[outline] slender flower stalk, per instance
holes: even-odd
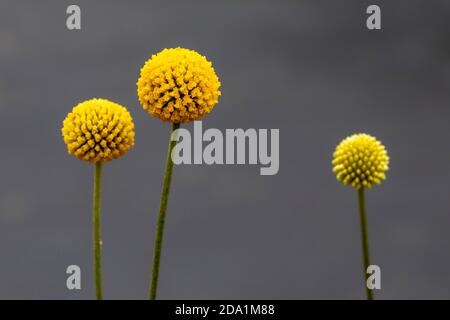
[[[122,106],[105,99],[92,99],[83,102],[74,107],[72,111],[67,116],[63,122],[62,133],[65,144],[66,143],[68,153],[73,155],[80,160],[95,164],[93,202],[93,251],[95,286],[97,300],[103,300],[101,251],[102,249],[100,217],[103,163],[120,157],[133,147],[135,134],[133,121],[128,111]]]
[[[195,51],[183,48],[165,49],[151,57],[140,70],[140,74],[137,84],[137,93],[140,104],[151,115],[163,121],[171,122],[171,136],[181,123],[187,123],[194,120],[199,120],[211,112],[216,104],[221,94],[219,90],[221,85],[212,65],[206,58]],[[169,143],[161,197],[160,207],[154,244],[153,261],[149,298],[152,300],[156,299],[160,266],[161,254],[166,213],[169,197],[173,163],[170,155],[177,142],[171,139]]]
[[[102,282],[101,251],[101,245],[100,214],[101,201],[102,177],[102,163],[96,163],[95,167],[94,184],[93,226],[94,253],[94,272],[95,278],[96,296],[97,300],[102,300],[103,298]]]
[[[156,300],[161,254],[163,241],[165,220],[169,197],[173,167],[173,162],[171,157],[172,151],[176,144],[176,141],[170,138],[169,143],[166,162],[166,166],[164,174],[162,190],[161,194],[159,214],[158,219],[155,238],[154,244],[153,263],[149,299]],[[180,127],[180,123],[173,123],[171,127],[170,137]]]
[[[346,138],[337,146],[333,156],[333,170],[336,175],[337,179],[345,185],[350,185],[356,189],[358,194],[359,211],[360,219],[364,274],[364,282],[366,294],[368,300],[374,300],[373,291],[367,286],[367,270],[370,264],[367,221],[365,203],[365,190],[370,188],[375,184],[379,184],[386,178],[385,173],[388,171],[389,159],[386,149],[376,138],[366,134],[355,134]]]
[[[366,282],[366,275],[367,269],[370,265],[370,258],[369,249],[368,236],[367,223],[365,203],[365,189],[361,187],[358,191],[358,197],[359,207],[360,221],[361,237],[362,243],[363,261],[364,265],[363,274]],[[369,289],[366,284],[366,292],[367,300],[374,300],[373,291]]]

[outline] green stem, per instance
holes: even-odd
[[[171,156],[172,151],[175,145],[176,145],[176,141],[172,141],[171,137],[173,132],[180,127],[180,123],[173,123],[171,127],[167,157],[160,202],[159,216],[158,218],[154,246],[153,262],[151,280],[151,285],[149,295],[150,300],[155,300],[157,291],[158,281],[160,266],[160,262],[163,239],[164,228],[166,213],[169,197],[171,181],[173,166],[173,162]]]
[[[93,229],[94,251],[94,270],[95,276],[96,298],[98,300],[103,300],[102,285],[101,258],[101,246],[102,246],[100,234],[100,216],[101,196],[101,192],[102,164],[97,162],[95,166],[94,189],[94,195],[93,218]]]
[[[358,190],[359,209],[360,217],[361,236],[362,240],[362,248],[363,254],[364,268],[363,272],[364,276],[364,283],[366,291],[367,300],[372,300],[374,299],[372,290],[367,287],[367,269],[370,265],[369,247],[368,240],[368,232],[366,215],[365,202],[365,191],[363,187]]]

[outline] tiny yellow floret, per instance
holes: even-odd
[[[173,48],[169,49],[165,49],[149,59],[140,70],[140,76],[137,83],[137,93],[141,106],[153,116],[159,118],[164,121],[169,121],[173,123],[185,123],[194,120],[198,120],[212,111],[213,107],[217,104],[220,93],[219,89],[221,85],[212,65],[206,58],[195,51],[183,48]]]
[[[389,157],[384,145],[374,137],[367,134],[355,134],[346,138],[337,146],[333,155],[333,171],[336,175],[337,179],[346,185],[350,185],[356,189],[369,188],[375,184],[379,184],[386,178],[385,174],[389,168]]]
[[[133,147],[135,138],[134,125],[131,115],[126,108],[116,103],[103,99],[93,99],[77,104],[67,116],[63,122],[62,133],[63,139],[67,146],[68,153],[72,154],[81,160],[93,163],[103,163],[120,157]]]

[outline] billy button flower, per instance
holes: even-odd
[[[130,114],[127,109],[120,105],[105,99],[92,99],[83,102],[74,107],[63,122],[62,135],[69,154],[73,154],[78,159],[95,164],[94,186],[93,225],[94,253],[94,267],[95,273],[96,295],[96,299],[102,299],[101,260],[100,215],[100,208],[102,164],[109,161],[120,157],[133,147],[135,135],[133,122]]]
[[[364,277],[366,277],[366,272],[370,262],[367,226],[365,204],[365,189],[370,188],[375,184],[379,184],[386,178],[389,162],[388,154],[384,146],[376,138],[366,134],[355,134],[346,138],[337,146],[333,156],[333,171],[336,175],[337,179],[345,185],[349,185],[357,189],[358,194],[361,230],[363,255],[364,261]],[[365,282],[367,298],[373,300],[373,293],[367,286]]]
[[[195,51],[182,48],[177,48],[173,49],[165,49],[159,53],[151,57],[144,65],[141,70],[137,85],[137,90],[139,101],[144,109],[145,109],[153,116],[159,118],[164,121],[169,121],[173,123],[185,123],[194,120],[198,120],[210,112],[217,103],[220,95],[219,87],[220,83],[211,63],[206,58]]]
[[[141,105],[151,115],[161,120],[171,122],[171,136],[180,127],[180,123],[185,123],[195,120],[199,120],[212,111],[221,94],[219,90],[221,84],[211,64],[206,58],[195,51],[183,48],[174,48],[163,50],[149,59],[140,70],[140,76],[137,82],[137,94]],[[166,164],[163,181],[159,214],[155,239],[152,272],[149,299],[156,299],[164,227],[166,212],[169,196],[173,165],[171,154],[176,142],[169,139]]]

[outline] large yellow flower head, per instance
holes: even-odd
[[[75,155],[78,159],[94,163],[101,163],[109,161],[114,158],[118,158],[134,146],[134,140],[135,136],[133,119],[126,108],[116,103],[103,99],[92,99],[78,104],[67,116],[63,122],[62,134],[69,153]]]
[[[220,93],[219,89],[221,85],[211,63],[206,58],[195,51],[182,48],[173,48],[171,49],[165,49],[157,54],[152,56],[145,64],[140,71],[140,76],[137,83],[137,92],[140,103],[150,114],[163,120],[175,123],[184,123],[194,120],[198,120],[209,113],[217,103]]]
[[[337,179],[346,185],[348,184],[358,189],[365,187],[369,188],[375,184],[379,184],[386,178],[385,174],[388,170],[389,158],[385,147],[375,137],[365,134],[355,134],[346,138],[337,146],[333,156],[333,170],[336,175]]]

